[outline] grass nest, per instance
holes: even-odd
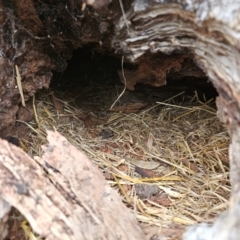
[[[110,185],[120,193],[123,201],[134,213],[140,223],[162,227],[168,227],[174,224],[187,226],[202,222],[211,223],[222,212],[228,208],[230,191],[228,152],[229,138],[226,128],[219,120],[216,115],[216,108],[213,100],[207,101],[200,101],[197,94],[191,97],[187,96],[183,92],[167,99],[159,101],[148,93],[146,102],[142,94],[136,101],[136,96],[129,100],[131,93],[125,92],[120,96],[120,87],[105,87],[87,88],[75,93],[52,92],[48,90],[39,93],[33,101],[35,120],[29,123],[29,141],[23,140],[21,145],[25,151],[32,156],[41,156],[42,152],[41,145],[46,144],[46,130],[56,130],[64,136],[75,146],[86,154],[100,169]]]

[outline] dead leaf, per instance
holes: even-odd
[[[137,166],[135,166],[135,172],[136,172],[143,177],[147,177],[148,178],[153,177],[155,173],[154,172],[153,170],[146,169],[140,168]]]
[[[121,171],[125,172],[129,169],[127,165],[123,164],[122,163],[119,167],[118,165],[118,169]]]
[[[97,123],[95,121],[96,119],[95,118],[85,113],[79,113],[76,115],[79,120],[83,121],[86,128],[90,128]]]
[[[114,148],[118,148],[118,145],[115,143],[110,143],[112,142],[108,143],[109,147]]]
[[[107,147],[108,146],[104,146],[101,150],[102,152],[110,154],[113,154],[113,150],[112,149]]]
[[[168,194],[164,193],[159,193],[155,195],[150,197],[149,200],[163,206],[170,206],[172,202],[171,201],[168,197]]]
[[[110,111],[118,112],[127,113],[125,114],[136,113],[140,111],[140,110],[148,105],[147,103],[137,102],[138,103],[134,103],[122,106],[118,106],[111,109]]]
[[[191,162],[187,159],[182,159],[183,164],[188,167],[188,168],[194,172],[198,173],[197,172],[199,171],[196,163]]]
[[[136,159],[130,158],[125,160],[129,161],[132,164],[138,167],[143,169],[147,169],[152,170],[157,168],[160,164],[159,162],[151,161],[138,160]]]

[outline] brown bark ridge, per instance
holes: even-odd
[[[43,88],[48,88],[52,75],[52,70],[59,72],[63,72],[67,65],[66,60],[70,59],[72,55],[72,50],[76,49],[86,44],[90,44],[102,51],[110,48],[115,21],[121,14],[118,0],[109,4],[110,0],[101,0],[97,1],[91,0],[78,1],[72,0],[64,1],[44,0],[46,1],[26,0],[14,0],[8,1],[4,0],[0,0],[0,137],[4,137],[8,133],[10,128],[15,132],[15,123],[18,113],[18,105],[21,100],[19,90],[16,81],[16,77],[15,66],[18,65],[25,102],[27,101],[39,90]],[[128,1],[124,6],[128,6],[132,2]]]
[[[83,154],[74,147],[63,137],[59,133],[48,132],[48,138],[49,144],[43,147],[45,152],[42,158],[38,158],[37,162],[31,158],[19,148],[10,144],[4,140],[0,140],[0,194],[1,198],[0,205],[0,230],[6,225],[7,215],[12,205],[21,212],[29,222],[35,232],[48,239],[74,239],[78,240],[83,239],[145,239],[144,235],[139,227],[135,218],[125,206],[116,191],[109,186],[100,172],[94,164]],[[1,232],[0,239],[4,239],[6,235],[6,228],[4,228],[5,232]]]

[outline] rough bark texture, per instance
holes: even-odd
[[[70,59],[72,50],[86,44],[91,44],[100,51],[114,51],[118,56],[125,55],[128,60],[137,62],[135,71],[127,72],[128,78],[127,84],[128,88],[133,89],[136,82],[147,83],[157,86],[165,84],[167,72],[171,73],[182,72],[186,77],[204,74],[197,68],[191,73],[193,62],[189,62],[189,58],[193,59],[213,83],[220,95],[218,101],[219,115],[227,124],[232,140],[230,148],[231,180],[233,189],[230,210],[216,221],[215,226],[205,228],[210,232],[223,226],[227,218],[229,228],[224,228],[225,234],[221,239],[237,239],[239,235],[236,229],[240,221],[240,216],[235,214],[239,208],[240,190],[240,163],[239,159],[240,149],[240,59],[240,27],[240,0],[185,0],[181,1],[147,0],[122,1],[125,14],[121,12],[118,1],[76,1],[72,0],[64,1],[46,0],[42,1],[34,0],[21,1],[13,0],[9,1],[0,0],[0,132],[1,137],[6,133],[5,127],[10,124],[14,127],[20,101],[19,92],[16,86],[14,66],[18,65],[22,79],[23,91],[26,100],[30,98],[35,92],[44,87],[48,87],[51,77],[51,70],[62,71],[66,66],[66,59]],[[171,65],[167,64],[169,59],[176,59],[175,64]],[[199,239],[197,233],[201,226],[195,229],[195,239]],[[145,75],[146,69],[151,71],[151,77]],[[186,239],[191,239],[190,231],[186,235]],[[144,59],[148,59],[149,64],[144,65]],[[200,239],[215,239],[205,236]]]
[[[0,232],[0,240],[5,238],[7,231],[6,222],[7,218],[7,214],[10,210],[10,205],[15,207],[24,215],[31,225],[34,231],[47,239],[115,239],[145,239],[144,235],[138,226],[136,220],[122,202],[120,196],[107,183],[101,173],[93,163],[83,154],[74,147],[63,137],[59,134],[50,132],[48,134],[49,145],[44,147],[45,154],[42,158],[37,160],[40,165],[20,149],[10,144],[4,140],[0,140],[0,196],[2,197],[0,201],[0,229],[5,230]]]
[[[100,49],[110,49],[111,37],[113,31],[114,21],[121,15],[118,1],[113,1],[110,8],[106,7],[109,0],[93,1],[85,1],[93,6],[86,6],[85,2],[71,0],[67,1],[56,1],[52,0],[44,1],[30,0],[24,1],[12,0],[10,1],[0,0],[0,103],[0,136],[4,136],[11,126],[14,130],[20,97],[15,78],[15,65],[19,66],[19,71],[22,78],[22,84],[25,100],[27,100],[32,96],[40,89],[48,87],[52,76],[52,70],[62,72],[66,67],[66,60],[70,58],[72,54],[72,50],[80,47],[86,44],[91,44]]]
[[[240,163],[239,159],[240,151],[240,134],[239,130],[240,116],[240,70],[239,66],[240,62],[240,45],[239,30],[240,22],[239,18],[240,12],[240,0],[227,1],[217,0],[213,1],[207,0],[200,2],[196,0],[182,2],[174,1],[167,2],[160,4],[156,1],[135,0],[131,8],[126,12],[126,16],[121,18],[116,27],[116,31],[115,38],[113,42],[116,49],[124,54],[133,61],[137,59],[148,52],[155,53],[159,52],[169,54],[173,54],[175,51],[192,53],[194,58],[197,63],[204,71],[213,83],[220,95],[218,102],[219,115],[227,124],[232,140],[229,151],[231,170],[232,195],[231,199],[232,203],[229,212],[222,215],[212,227],[204,225],[192,228],[185,235],[185,240],[201,239],[205,240],[209,239],[238,239],[240,219],[239,215],[240,179]],[[226,228],[226,221],[228,224]]]
[[[52,75],[52,70],[60,72],[66,68],[66,62],[71,56],[73,50],[85,45],[92,46],[95,50],[112,54],[120,48],[116,46],[116,39],[125,40],[118,36],[119,30],[119,24],[118,21],[122,15],[121,9],[119,5],[119,1],[100,0],[96,1],[77,1],[72,0],[64,1],[47,0],[43,1],[34,0],[22,1],[14,0],[8,1],[4,0],[0,0],[0,9],[1,13],[0,22],[0,114],[0,137],[4,137],[12,128],[12,132],[16,132],[15,126],[15,122],[21,114],[19,112],[20,96],[16,81],[15,65],[17,65],[22,79],[22,86],[25,100],[30,99],[39,90],[49,86]],[[136,82],[149,83],[155,86],[166,84],[166,75],[174,73],[174,78],[181,78],[185,76],[198,76],[203,77],[204,73],[193,63],[191,54],[178,54],[175,56],[167,56],[163,55],[155,56],[148,56],[148,60],[139,58],[134,71],[126,71],[128,80],[127,85],[129,89],[133,89]],[[132,1],[123,1],[123,6],[125,10],[130,9]],[[135,6],[141,3],[133,3]],[[20,121],[28,121],[24,118]],[[147,5],[143,1],[143,6]],[[118,28],[114,28],[117,23]],[[150,75],[146,75],[149,71]],[[122,53],[116,56],[121,56]]]

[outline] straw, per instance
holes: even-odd
[[[69,97],[61,93],[54,92],[64,105],[64,114],[59,114],[55,109],[48,91],[44,91],[37,95],[35,101],[34,111],[36,120],[28,124],[30,132],[30,142],[22,141],[29,154],[40,156],[42,155],[41,145],[47,143],[46,136],[46,130],[54,130],[58,131],[67,138],[69,142],[85,153],[102,171],[110,185],[118,190],[127,206],[134,211],[139,222],[163,227],[167,227],[174,223],[187,226],[201,222],[212,223],[219,214],[228,208],[228,202],[231,190],[229,178],[228,150],[229,138],[226,128],[217,118],[215,105],[213,101],[202,103],[197,95],[184,102],[177,102],[174,96],[165,101],[152,104],[138,113],[127,114],[114,112],[108,110],[118,97],[115,87],[99,87],[86,91],[80,102],[73,102],[74,96]],[[139,183],[157,186],[160,193],[164,193],[169,201],[168,205],[148,199],[140,199],[133,190],[134,185]],[[139,175],[135,170],[137,166],[145,163],[145,167],[157,166],[153,169],[148,169],[153,175],[147,178]],[[114,134],[110,139],[102,139],[101,132],[107,128]],[[180,97],[185,93],[180,93],[175,96]]]

